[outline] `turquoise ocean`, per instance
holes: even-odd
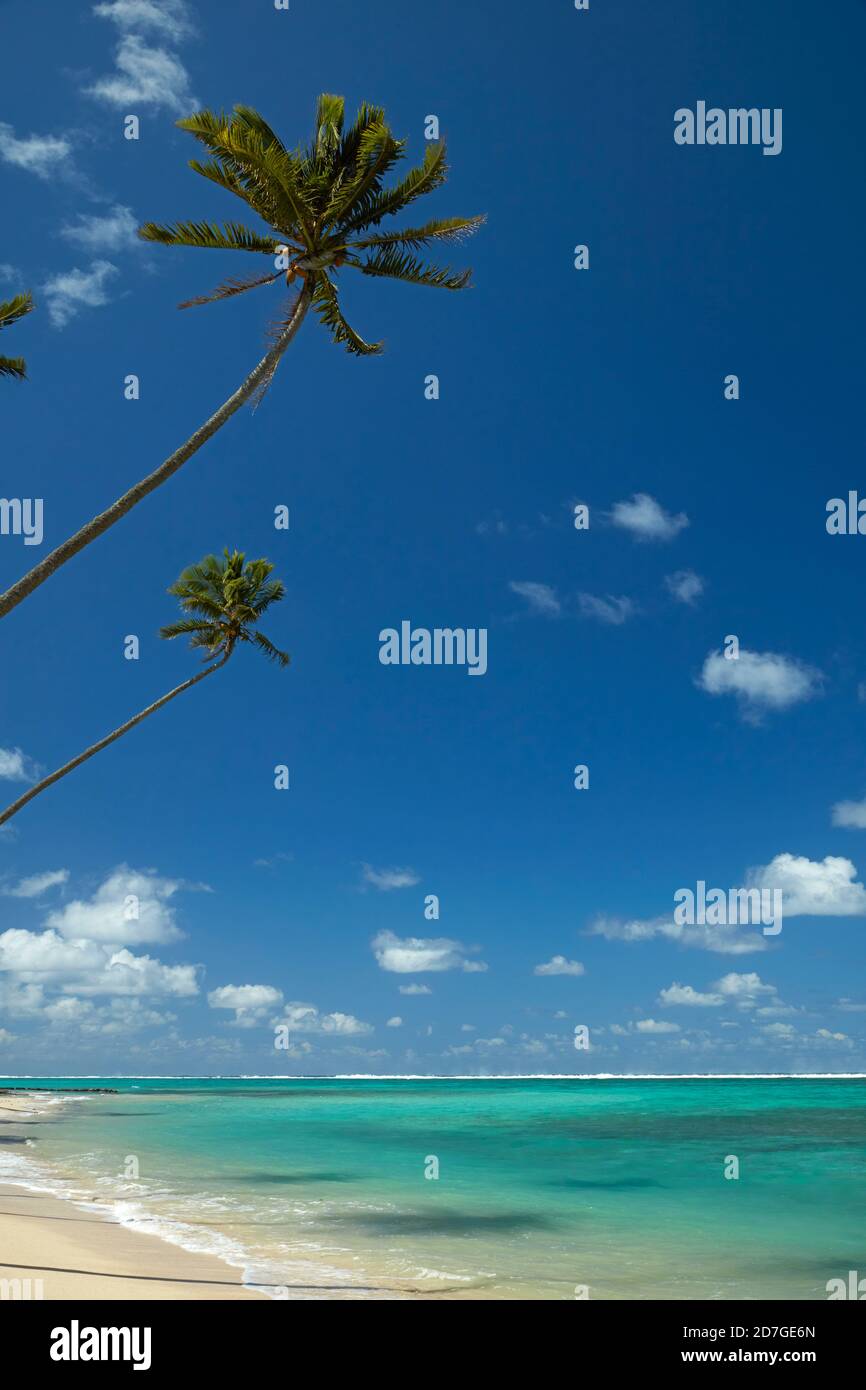
[[[491,1079],[26,1078],[0,1082],[36,1093],[33,1113],[0,1129],[0,1181],[13,1181],[94,1203],[111,1218],[192,1249],[216,1253],[243,1271],[245,1280],[283,1298],[606,1299],[826,1299],[826,1281],[866,1269],[866,1078]],[[115,1086],[118,1095],[51,1096],[52,1090],[73,1086]]]

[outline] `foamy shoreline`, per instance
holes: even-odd
[[[357,1272],[346,1270],[334,1285],[335,1272],[328,1262],[308,1259],[296,1282],[276,1283],[258,1278],[241,1246],[219,1253],[194,1248],[196,1239],[217,1242],[221,1236],[205,1226],[196,1232],[184,1222],[153,1218],[138,1204],[133,1215],[121,1213],[128,1204],[106,1202],[104,1198],[82,1196],[63,1175],[32,1159],[26,1144],[29,1125],[58,1105],[91,1098],[70,1090],[63,1094],[21,1088],[20,1094],[0,1093],[0,1138],[8,1141],[0,1147],[0,1280],[21,1281],[4,1297],[53,1300],[228,1300],[367,1299],[410,1300],[437,1295],[384,1280],[370,1285],[357,1283]],[[139,1229],[144,1219],[159,1227],[152,1233]]]
[[[213,1256],[192,1253],[157,1236],[137,1231],[112,1220],[103,1203],[77,1201],[49,1187],[51,1180],[26,1167],[27,1151],[17,1156],[18,1142],[3,1147],[4,1157],[20,1157],[19,1172],[4,1172],[0,1180],[0,1253],[0,1280],[12,1281],[8,1296],[50,1300],[268,1300],[265,1294],[243,1287],[241,1271]],[[60,1101],[45,1093],[0,1094],[0,1132],[5,1140],[27,1139],[29,1124]]]

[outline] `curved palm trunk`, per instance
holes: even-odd
[[[176,697],[212,674],[227,662],[231,654],[230,649],[220,660],[172,690],[79,755],[33,786],[0,814],[0,825],[6,822],[36,796],[116,740]]]
[[[117,522],[140,501],[174,474],[267,381],[301,325],[311,302],[311,288],[307,285],[298,296],[287,324],[274,345],[239,387],[195,433],[154,471],[126,492],[106,510],[99,514],[49,554],[20,580],[0,596],[0,618],[6,615],[72,557]]]

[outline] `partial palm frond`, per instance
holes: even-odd
[[[274,661],[283,668],[289,665],[291,659],[289,654],[279,649],[261,632],[255,631],[252,635],[252,641],[263,653],[268,659]]]
[[[471,281],[471,269],[456,272],[447,267],[426,266],[423,262],[393,246],[380,249],[375,255],[363,262],[350,261],[366,275],[393,278],[406,282],[453,290],[460,290],[468,287]]]
[[[436,142],[428,145],[422,164],[411,170],[400,183],[370,199],[368,206],[357,211],[353,210],[341,225],[341,232],[347,235],[353,231],[360,231],[379,224],[385,216],[395,215],[422,196],[433,191],[446,181],[448,169],[444,142]]]
[[[343,180],[338,196],[331,198],[323,220],[323,226],[340,225],[343,219],[351,214],[352,218],[364,218],[382,195],[382,180],[393,166],[402,156],[406,142],[397,140],[385,124],[376,123],[369,126],[360,134],[355,171]]]
[[[11,300],[0,302],[0,329],[10,326],[31,312],[35,306],[30,292],[22,292],[15,296]]]
[[[487,218],[483,215],[466,218],[454,218],[434,220],[418,228],[399,229],[392,232],[375,234],[369,237],[349,242],[350,249],[357,250],[395,245],[417,250],[434,241],[459,242],[472,234],[484,224]]]
[[[178,307],[182,309],[195,306],[202,305],[238,295],[260,286],[272,283],[283,274],[282,269],[272,274],[262,277],[254,277],[243,280],[239,279],[233,279],[226,281],[209,294],[197,297],[180,303]]]
[[[228,250],[237,250],[275,254],[280,243],[274,236],[262,236],[237,223],[226,223],[221,226],[205,222],[179,222],[171,225],[163,226],[153,223],[146,223],[138,229],[138,235],[142,240],[166,245]]]
[[[367,343],[348,323],[341,312],[336,288],[326,274],[322,271],[317,278],[313,298],[313,305],[320,319],[329,329],[334,342],[344,344],[348,352],[357,355],[375,355],[381,353],[384,343]]]
[[[11,358],[0,355],[0,376],[5,377],[9,377],[20,380],[25,380],[27,375],[26,364],[24,358]]]

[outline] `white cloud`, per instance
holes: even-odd
[[[851,1045],[853,1040],[847,1035],[841,1032],[833,1032],[824,1028],[819,1028],[815,1034],[815,1038],[823,1042],[844,1043],[842,1044]]]
[[[747,876],[748,886],[781,890],[784,916],[791,917],[805,915],[834,916],[857,916],[866,914],[866,887],[856,880],[857,869],[848,858],[827,855],[823,861],[811,861],[806,857],[783,853],[778,855],[766,866],[751,869]]]
[[[168,966],[148,956],[135,956],[125,949],[116,950],[101,942],[85,940],[66,940],[52,930],[36,933],[20,929],[10,929],[0,935],[0,970],[14,973],[20,983],[59,987],[65,993],[131,995],[141,994],[189,996],[198,993],[195,966]]]
[[[743,931],[737,926],[716,926],[679,924],[667,917],[644,920],[640,919],[625,919],[600,915],[590,923],[588,934],[628,943],[648,941],[659,937],[676,942],[681,945],[703,949],[720,954],[735,955],[768,950],[767,938],[756,932]]]
[[[395,1028],[403,1026],[403,1019],[399,1016],[393,1016],[387,1020],[386,1026],[390,1028]]]
[[[704,580],[692,570],[687,569],[665,576],[664,582],[669,592],[675,600],[691,606],[703,594],[705,586]]]
[[[835,804],[832,809],[832,825],[848,828],[866,829],[866,798],[859,801],[842,801]]]
[[[42,179],[57,179],[70,171],[68,161],[72,151],[72,144],[67,138],[53,135],[31,135],[19,139],[10,125],[0,122],[0,161],[28,171]]]
[[[622,501],[615,504],[610,515],[613,524],[629,531],[639,541],[670,541],[683,529],[689,525],[689,518],[682,512],[675,516],[666,512],[652,496],[644,493],[636,493],[630,501]]]
[[[197,105],[197,99],[191,94],[189,73],[177,55],[164,48],[153,47],[137,33],[127,33],[121,39],[115,52],[115,71],[99,80],[86,89],[86,94],[115,106],[135,108],[145,106],[164,108],[177,115],[188,115]]]
[[[779,1023],[763,1025],[761,1031],[768,1037],[782,1041],[791,1039],[796,1036],[796,1031],[792,1025]]]
[[[582,963],[568,959],[562,955],[554,955],[549,962],[536,965],[533,972],[536,976],[557,976],[561,975],[578,976],[585,974],[585,968]]]
[[[111,21],[124,31],[137,30],[151,30],[176,41],[187,38],[193,31],[186,0],[101,0],[92,9],[96,16]]]
[[[510,581],[508,586],[510,590],[517,594],[525,600],[531,612],[545,616],[558,616],[561,611],[561,605],[555,589],[543,583],[531,581]]]
[[[188,997],[198,993],[196,967],[192,965],[169,966],[149,956],[136,956],[124,948],[111,954],[101,975],[76,986],[75,992],[88,994],[139,995],[168,995]]]
[[[431,995],[433,992],[428,985],[414,983],[407,985],[399,985],[399,993],[405,996],[416,996]]]
[[[273,1023],[285,1025],[293,1032],[330,1036],[354,1036],[368,1034],[374,1031],[371,1025],[350,1015],[338,1012],[322,1015],[315,1006],[298,1002],[291,1002],[286,1004],[282,1015]]]
[[[389,931],[381,931],[372,941],[371,946],[381,969],[395,973],[438,972],[459,969],[469,972],[486,968],[485,964],[467,959],[467,953],[475,948],[470,948],[457,941],[445,938],[432,939],[410,938],[401,939]]]
[[[733,695],[738,701],[745,716],[753,717],[767,710],[783,710],[814,697],[819,690],[823,678],[820,672],[794,659],[768,652],[759,653],[740,648],[738,659],[729,659],[721,652],[709,652],[696,685],[710,695]]]
[[[616,597],[609,595],[605,598],[582,592],[577,595],[581,615],[611,625],[621,625],[635,612],[632,600],[626,597]]]
[[[233,1010],[235,1014],[234,1024],[241,1027],[251,1027],[264,1021],[266,1015],[282,1004],[283,996],[281,991],[268,985],[226,985],[210,991],[207,996],[209,1008]]]
[[[652,1018],[648,1019],[636,1021],[635,1026],[635,1030],[640,1033],[647,1034],[654,1034],[658,1035],[675,1033],[680,1031],[680,1026],[674,1023],[662,1021],[657,1021]]]
[[[61,229],[61,236],[83,247],[91,253],[117,251],[140,245],[136,233],[138,223],[130,208],[117,205],[104,214],[79,214],[77,223],[64,225]]]
[[[42,289],[51,322],[56,328],[62,328],[84,308],[102,307],[110,301],[105,286],[118,273],[118,268],[109,261],[96,260],[87,271],[76,268],[59,273],[43,284]]]
[[[66,883],[69,878],[69,871],[65,869],[54,871],[49,871],[23,878],[14,886],[0,890],[6,896],[28,899],[37,897],[49,889]]]
[[[0,779],[15,781],[34,782],[38,774],[38,770],[30,758],[19,748],[0,748]]]
[[[0,1028],[0,1044],[9,1043],[13,1041],[16,1036],[4,1028]]]
[[[45,920],[48,927],[57,929],[63,937],[98,941],[119,945],[168,943],[182,938],[170,901],[182,886],[179,882],[161,877],[155,874],[137,871],[123,865],[112,872],[89,900],[75,900],[50,913]]]
[[[364,881],[384,892],[415,885],[421,880],[412,868],[387,868],[378,870],[367,864],[362,864],[362,877]]]
[[[757,1007],[761,1000],[771,996],[776,996],[776,987],[762,981],[759,975],[754,972],[742,973],[730,972],[712,985],[712,989],[723,997],[726,1003],[733,1004],[740,1009],[752,1009]]]
[[[696,991],[689,985],[681,985],[675,982],[659,993],[659,1002],[665,1006],[681,1006],[714,1007],[720,1006],[725,1003],[725,998],[719,993],[700,993]]]

